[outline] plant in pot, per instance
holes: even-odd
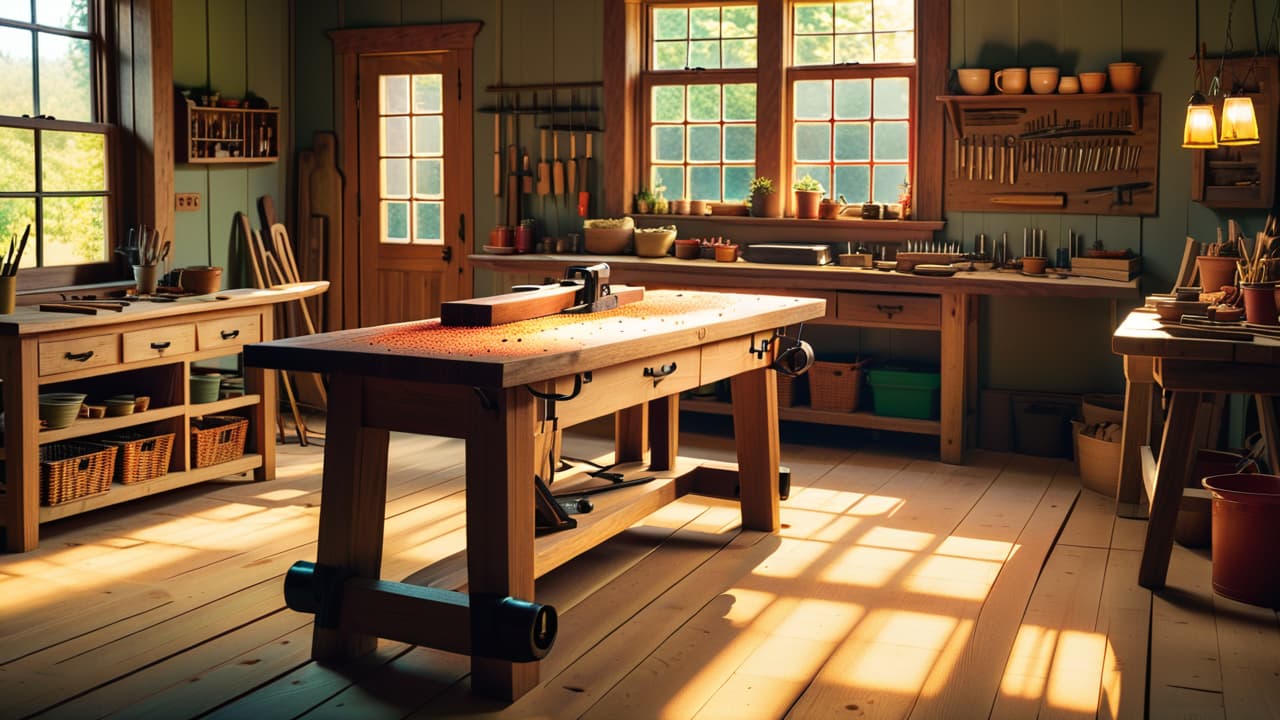
[[[635,210],[637,214],[646,214],[650,213],[654,197],[647,187],[642,187],[635,195],[634,199],[635,203]]]
[[[777,193],[773,180],[767,177],[756,177],[749,183],[751,216],[756,217],[768,217],[772,218],[781,217],[781,195]]]
[[[1245,317],[1248,322],[1269,325],[1279,325],[1277,302],[1277,281],[1280,281],[1280,243],[1269,242],[1272,239],[1260,233],[1252,255],[1243,248],[1242,243],[1238,246],[1239,259],[1238,266],[1241,293],[1243,297]]]
[[[1236,262],[1240,259],[1239,241],[1234,241],[1210,243],[1205,254],[1197,257],[1197,265],[1200,276],[1202,292],[1207,294],[1221,292],[1223,287],[1235,285]]]
[[[652,198],[651,209],[654,214],[668,214],[670,211],[669,202],[664,195],[666,188],[664,185],[656,185],[652,190]]]
[[[815,219],[819,217],[819,206],[824,192],[822,184],[807,174],[793,184],[796,202],[795,216],[799,219]]]
[[[836,200],[826,197],[821,200],[819,210],[819,216],[823,219],[838,219],[846,204],[843,194]]]

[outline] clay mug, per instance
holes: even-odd
[[[1132,62],[1117,62],[1108,65],[1108,73],[1112,88],[1116,92],[1125,93],[1134,92],[1138,87],[1140,76],[1141,66]]]
[[[995,87],[1003,94],[1021,94],[1025,92],[1027,84],[1028,72],[1026,68],[1014,67],[995,72],[994,79]]]
[[[1079,80],[1074,74],[1060,77],[1057,90],[1059,94],[1077,94],[1080,90],[1080,85]]]
[[[986,68],[964,68],[956,70],[958,83],[965,93],[971,95],[985,95],[988,91],[990,86],[991,74],[990,70]]]
[[[1050,94],[1054,92],[1058,86],[1059,74],[1059,69],[1055,67],[1032,67],[1029,72],[1029,80],[1032,91],[1036,94]]]
[[[1092,94],[1101,93],[1105,87],[1107,77],[1106,73],[1100,72],[1081,72],[1079,76],[1080,89],[1087,94]]]

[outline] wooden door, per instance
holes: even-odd
[[[358,73],[360,325],[367,326],[439,316],[440,302],[471,296],[470,272],[465,268],[472,200],[472,167],[470,89],[462,84],[457,51],[360,56]]]

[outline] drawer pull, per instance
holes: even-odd
[[[65,353],[65,359],[80,362],[86,362],[94,356],[94,351],[91,350],[80,353],[73,353],[69,352]]]
[[[225,330],[220,332],[220,335],[223,340],[228,340],[236,338],[240,333],[239,328],[234,330]]]
[[[675,373],[677,369],[677,362],[672,362],[656,368],[650,367],[646,367],[643,372],[644,377],[653,377],[655,387],[662,379]]]
[[[896,314],[903,312],[904,306],[900,304],[896,305],[890,305],[878,304],[874,307],[880,312],[885,314],[890,320]]]
[[[171,341],[166,341],[162,342],[151,342],[150,347],[155,350],[163,350],[168,349],[171,345]]]

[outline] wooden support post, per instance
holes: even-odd
[[[941,294],[941,320],[940,331],[941,363],[940,418],[941,422],[940,457],[944,463],[963,464],[966,390],[967,381],[968,337],[970,329],[969,313],[970,307],[967,296],[956,294]]]
[[[38,350],[36,337],[7,337],[0,355],[0,372],[6,380],[3,402],[7,430],[4,436],[7,485],[6,500],[0,521],[3,525],[6,551],[24,552],[36,549],[38,544],[40,475],[38,434],[39,430],[38,392],[18,392],[19,388],[34,387],[36,383]]]
[[[617,411],[615,415],[615,463],[643,461],[645,452],[649,449],[648,426],[648,403],[643,403]]]
[[[734,375],[731,380],[731,393],[733,400],[733,421],[740,478],[742,523],[744,528],[772,532],[779,529],[779,500],[778,477],[780,464],[779,423],[777,404],[777,391],[774,372],[766,366],[758,369]]]
[[[679,416],[679,394],[674,394],[652,400],[649,404],[649,437],[652,444],[649,469],[653,471],[668,471],[674,468],[678,452]]]
[[[1139,574],[1139,585],[1154,590],[1164,587],[1171,552],[1177,515],[1194,451],[1190,441],[1194,427],[1200,393],[1192,391],[1177,391],[1173,394],[1166,423],[1156,475],[1156,483],[1151,503],[1149,520]]]
[[[258,367],[246,366],[244,370],[245,393],[260,395],[260,401],[251,408],[251,434],[250,447],[262,457],[262,464],[254,470],[254,481],[266,481],[275,479],[275,463],[276,443],[272,428],[273,420],[279,420],[278,403],[278,389],[275,372]],[[263,308],[260,317],[263,343],[274,339],[274,307]]]
[[[1126,386],[1117,497],[1117,514],[1123,517],[1146,517],[1142,510],[1144,489],[1141,456],[1141,448],[1149,444],[1154,386],[1152,358],[1143,356],[1124,356],[1124,371],[1126,379]]]

